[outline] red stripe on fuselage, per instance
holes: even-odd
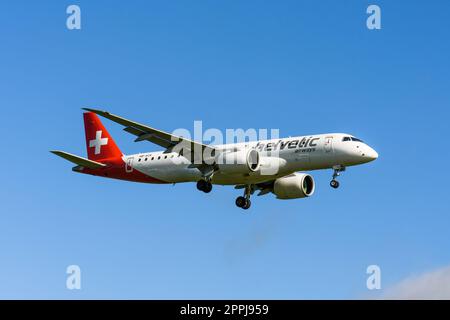
[[[147,175],[135,169],[134,169],[129,172],[126,171],[126,165],[122,158],[114,158],[112,159],[104,159],[100,162],[107,165],[106,167],[98,169],[92,169],[83,167],[81,170],[77,170],[77,172],[115,179],[137,182],[148,183],[154,183],[163,184],[168,182],[157,179]]]

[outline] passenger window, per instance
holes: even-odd
[[[147,161],[147,158],[145,158],[145,161]]]
[[[158,160],[162,159],[161,158],[161,156],[158,156]]]

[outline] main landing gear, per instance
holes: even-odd
[[[336,189],[340,186],[339,181],[336,180],[337,177],[341,175],[339,174],[344,171],[345,171],[345,167],[340,165],[338,165],[333,167],[333,174],[332,179],[330,183],[330,186],[335,189]]]
[[[212,183],[210,181],[204,180],[199,180],[197,183],[197,189],[206,193],[207,193],[211,192],[212,188]]]
[[[236,206],[246,210],[250,208],[251,204],[250,198],[252,191],[251,185],[246,185],[245,187],[244,196],[240,196],[236,198]]]

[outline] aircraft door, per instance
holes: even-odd
[[[127,173],[131,173],[133,170],[132,163],[133,165],[133,159],[135,158],[131,157],[129,158],[128,158],[126,162],[126,166],[125,169]]]
[[[330,153],[333,149],[333,137],[331,136],[329,136],[325,138],[324,149],[326,153]]]

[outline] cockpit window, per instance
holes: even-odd
[[[347,137],[343,137],[342,141],[344,142],[349,141],[362,142],[363,144],[363,141],[357,138],[353,137],[345,136]]]

